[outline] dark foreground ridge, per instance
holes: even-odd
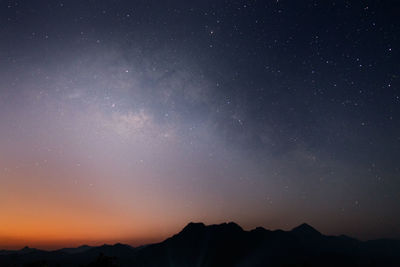
[[[76,248],[68,248],[52,251],[45,251],[26,247],[17,251],[0,250],[0,267],[17,266],[150,266],[261,266],[400,266],[400,240],[391,240],[383,239],[363,242],[346,236],[325,236],[307,224],[303,224],[290,231],[284,231],[280,230],[272,231],[259,227],[250,231],[245,231],[238,225],[233,222],[207,226],[202,223],[190,223],[179,233],[160,243],[134,248],[125,244],[105,245],[97,247],[83,246]]]

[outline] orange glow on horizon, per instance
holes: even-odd
[[[0,249],[19,249],[26,246],[44,249],[56,249],[70,246],[111,244],[116,243],[125,243],[135,246],[161,241],[174,231],[178,231],[181,226],[175,227],[170,223],[164,224],[155,218],[154,214],[143,205],[130,206],[119,199],[116,201],[114,195],[104,195],[108,191],[104,189],[107,185],[99,183],[92,185],[82,179],[80,181],[83,185],[75,185],[72,179],[59,179],[54,182],[56,176],[45,173],[39,174],[31,171],[21,172],[15,171],[7,176],[1,176],[8,180],[6,188],[0,188],[0,201],[1,205],[0,224]],[[77,177],[95,176],[98,181],[102,179],[100,175],[81,174]],[[21,179],[21,177],[29,177],[29,179]],[[64,177],[68,177],[65,173]]]

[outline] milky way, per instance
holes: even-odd
[[[259,226],[288,229],[303,222],[308,222],[327,234],[345,233],[359,238],[400,237],[400,168],[399,24],[396,18],[399,10],[391,2],[369,1],[295,1],[173,1],[166,3],[147,1],[3,1],[0,5],[0,131],[0,235],[6,248],[28,244],[45,247],[120,241],[136,245],[159,240],[178,230],[189,221],[212,223],[234,221],[248,228]]]

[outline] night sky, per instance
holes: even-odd
[[[159,241],[177,232],[190,221],[201,221],[208,224],[234,221],[248,230],[259,225],[269,229],[290,229],[306,221],[324,234],[345,234],[362,239],[388,237],[400,239],[400,4],[396,1],[313,1],[309,0],[195,1],[124,1],[120,0],[61,1],[0,1],[0,248],[19,248],[26,245],[42,248],[121,242],[137,245]]]

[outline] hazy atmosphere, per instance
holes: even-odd
[[[363,240],[382,237],[400,238],[400,37],[399,8],[390,1],[291,1],[287,0],[219,1],[41,1],[0,1],[0,248],[21,248],[26,245],[48,249],[72,246],[122,242],[135,246],[160,241],[183,228],[190,220],[209,224],[234,221],[247,229],[262,226],[269,229],[290,229],[306,221],[326,234],[346,234]]]

